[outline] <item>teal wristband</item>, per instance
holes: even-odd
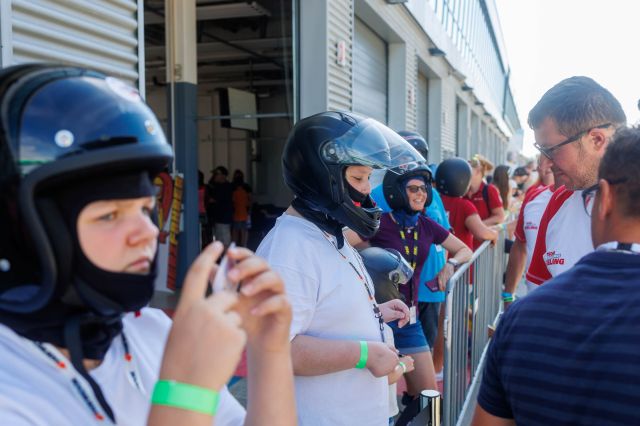
[[[170,380],[159,380],[155,385],[151,402],[155,405],[163,405],[201,413],[209,415],[215,415],[218,406],[219,398],[218,392],[205,388],[193,385],[178,382]]]
[[[360,369],[365,369],[368,358],[368,345],[366,341],[360,341],[360,358],[358,362],[355,367],[355,368]]]

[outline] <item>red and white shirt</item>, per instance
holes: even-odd
[[[539,285],[569,269],[581,258],[586,254],[594,250],[590,229],[590,219],[583,208],[582,191],[570,191],[563,186],[554,192],[541,219],[533,255],[525,278],[531,282]]]
[[[551,186],[541,186],[530,192],[526,195],[520,210],[514,235],[520,241],[526,244],[527,255],[525,271],[528,269],[533,255],[539,227],[541,219],[553,193]]]

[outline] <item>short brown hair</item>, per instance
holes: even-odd
[[[574,76],[561,81],[546,92],[530,112],[528,118],[528,123],[531,129],[537,129],[545,119],[549,118],[554,121],[560,133],[568,137],[572,136],[589,129],[603,124],[610,123],[616,127],[626,124],[626,117],[618,100],[606,89],[590,78],[582,76]]]
[[[612,182],[621,182],[612,187],[615,192],[621,208],[620,212],[623,216],[640,217],[640,161],[640,126],[628,128],[623,128],[617,131],[612,142],[607,148],[599,166],[599,178]]]

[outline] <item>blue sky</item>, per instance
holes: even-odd
[[[511,70],[511,86],[525,133],[524,140],[524,151],[526,155],[534,155],[533,134],[526,124],[527,114],[546,90],[562,79],[575,75],[585,75],[593,78],[613,93],[621,103],[631,124],[640,121],[638,102],[640,98],[640,37],[638,31],[640,20],[640,0],[496,0],[509,63]]]

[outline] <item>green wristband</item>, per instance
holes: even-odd
[[[365,369],[368,358],[368,345],[366,341],[360,341],[360,358],[358,362],[355,367],[355,368],[360,369]]]
[[[215,415],[218,406],[219,398],[218,392],[205,388],[193,385],[178,382],[170,380],[159,380],[155,385],[151,402],[155,405],[163,405],[201,413],[209,415]]]

